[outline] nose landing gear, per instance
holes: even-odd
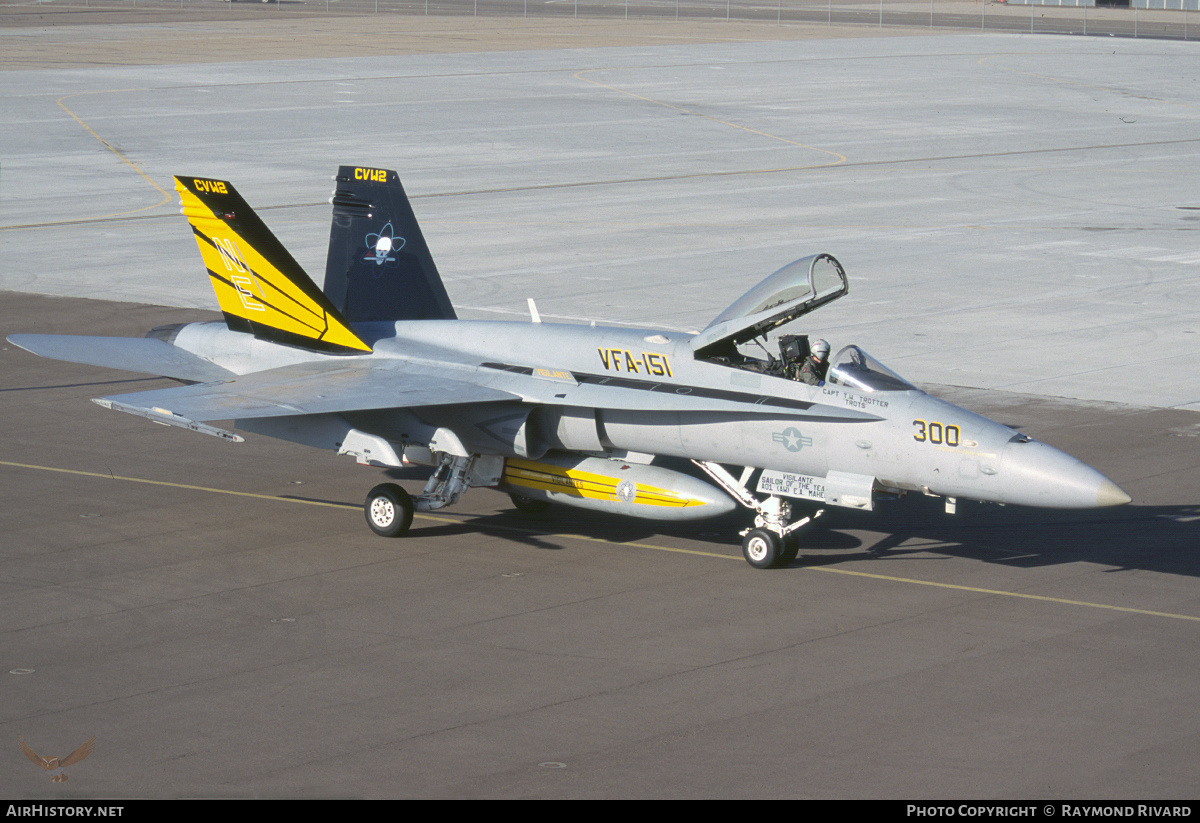
[[[791,504],[784,498],[773,495],[759,501],[745,486],[754,469],[747,468],[740,479],[735,478],[718,463],[692,460],[700,468],[723,489],[742,505],[755,511],[754,528],[743,531],[743,556],[750,565],[761,569],[776,568],[787,565],[796,559],[799,551],[799,540],[795,532],[823,514],[823,509],[791,523]]]

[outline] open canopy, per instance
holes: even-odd
[[[800,259],[776,271],[733,303],[699,334],[692,338],[691,347],[698,354],[710,352],[731,344],[736,345],[760,336],[848,293],[848,282],[842,265],[829,254],[817,254]]]

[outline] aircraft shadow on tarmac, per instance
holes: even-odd
[[[800,556],[786,568],[835,564],[858,560],[931,560],[946,556],[1028,568],[1083,562],[1111,567],[1110,572],[1140,570],[1200,577],[1200,554],[1192,550],[1200,538],[1200,506],[1133,506],[1097,511],[1057,511],[959,501],[957,515],[945,514],[941,500],[910,495],[906,500],[881,502],[872,513],[833,508],[800,532]],[[707,521],[671,524],[585,512],[555,505],[540,515],[525,515],[500,503],[500,511],[484,514],[437,512],[458,522],[433,524],[418,521],[396,548],[411,540],[481,532],[540,549],[561,550],[569,548],[561,536],[576,534],[609,543],[662,543],[683,547],[737,556],[738,532],[745,527],[745,512],[739,511]]]
[[[925,558],[931,554],[953,556],[1018,567],[1035,567],[1082,562],[1110,566],[1112,571],[1140,570],[1196,576],[1200,573],[1200,557],[1192,550],[1200,533],[1200,506],[1130,506],[1115,510],[1071,512],[960,502],[958,515],[945,515],[940,499],[909,499],[879,506],[875,514],[843,511],[829,513],[806,537],[797,565],[809,565],[843,561],[852,556],[886,559]],[[879,540],[862,539],[847,529],[883,533]]]

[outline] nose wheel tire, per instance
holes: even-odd
[[[793,534],[784,538],[783,545],[779,560],[778,560],[775,567],[783,567],[791,564],[797,558],[800,548],[799,536]]]
[[[764,569],[773,568],[780,564],[784,554],[784,541],[773,532],[765,529],[753,529],[746,534],[743,540],[743,555],[747,562],[755,568]]]
[[[375,534],[386,537],[397,537],[407,532],[413,520],[414,506],[411,495],[398,485],[388,483],[376,486],[368,493],[364,507],[364,513],[368,525]]]

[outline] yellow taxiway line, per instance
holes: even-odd
[[[917,579],[824,566],[801,566],[802,570],[830,573],[910,585],[916,585],[1002,597],[1038,601],[1072,606],[1171,619],[1200,622],[1200,616],[1181,614],[1062,598]],[[345,509],[362,509],[358,504],[337,503],[274,495],[245,492],[202,486],[57,467],[0,460],[0,466],[151,485],[289,503]],[[666,552],[726,560],[741,560],[741,556],[664,546],[640,542],[612,540],[584,535],[509,526],[486,525],[485,530],[498,530],[624,547]],[[434,522],[461,524],[463,519],[418,513],[413,518]]]

